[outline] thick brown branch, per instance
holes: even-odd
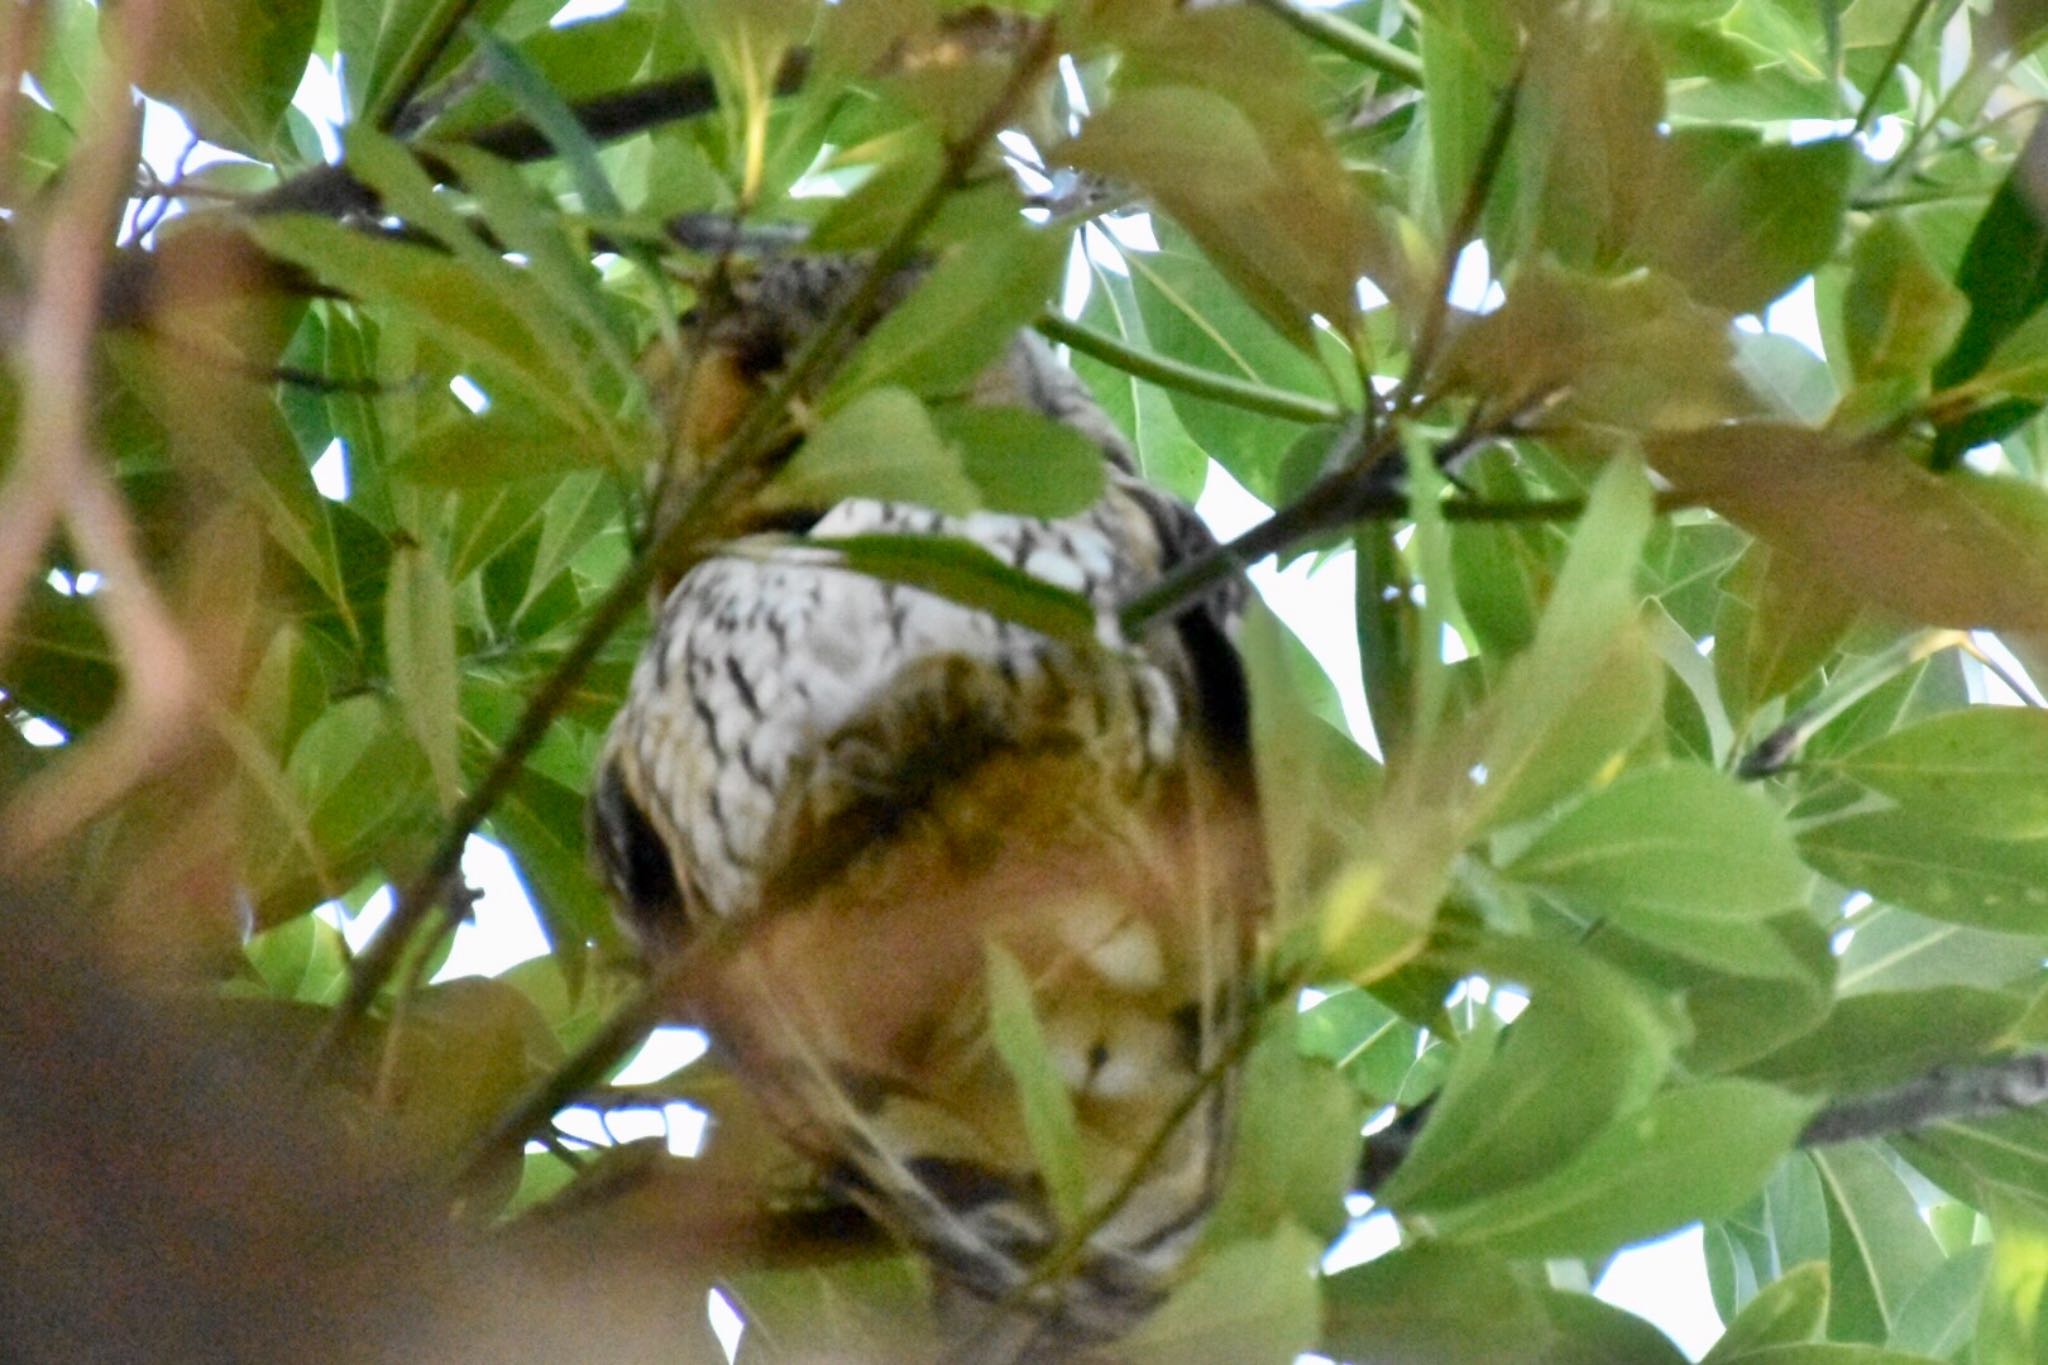
[[[1985,1118],[2048,1104],[2048,1052],[2036,1052],[1982,1065],[1944,1067],[1892,1088],[1837,1099],[1818,1114],[1800,1135],[1800,1146],[1811,1147],[1909,1133],[1941,1121]]]
[[[717,107],[716,90],[707,72],[695,70],[572,103],[570,109],[594,142],[609,142],[708,113]],[[377,196],[342,165],[332,164],[305,172],[247,202],[244,210],[257,215],[300,212],[332,217],[374,213],[378,207]],[[541,131],[525,119],[511,119],[464,136],[458,141],[511,161],[528,162],[551,158],[556,151]],[[777,76],[777,93],[789,94],[801,86],[809,70],[809,52],[797,48],[785,60]],[[452,172],[429,154],[422,155],[423,164],[440,179],[453,180]]]

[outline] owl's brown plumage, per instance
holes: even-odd
[[[1114,1339],[1156,1305],[1198,1233],[1221,1176],[1231,1091],[1223,1064],[1242,1025],[1251,921],[1265,894],[1246,741],[1246,702],[1226,596],[1204,603],[1140,641],[1076,648],[910,587],[867,579],[786,544],[738,546],[695,567],[668,595],[600,764],[591,805],[593,845],[627,922],[652,956],[716,940],[689,978],[688,1008],[788,1138],[935,1265],[948,1328],[971,1335],[978,1360],[1046,1359]],[[983,512],[954,518],[911,504],[852,499],[818,511],[813,537],[879,532],[968,538],[1026,572],[1080,592],[1106,611],[1210,540],[1190,509],[1134,478],[1125,446],[1078,380],[1028,333],[981,379],[969,401],[1021,405],[1068,423],[1101,446],[1111,470],[1104,496],[1082,513],[1055,521]],[[1090,1210],[1122,1197],[1066,1266],[1040,1273],[1063,1232],[1027,1139],[1014,1079],[990,1043],[986,981],[990,943],[1024,966],[1040,1024],[1075,1109]],[[777,367],[844,288],[846,266],[825,258],[768,265],[695,362],[729,410],[734,388]],[[729,418],[701,403],[677,416],[689,439],[706,443]]]

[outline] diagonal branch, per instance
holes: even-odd
[[[1048,310],[1033,325],[1045,338],[1090,356],[1139,379],[1195,396],[1281,419],[1313,424],[1342,422],[1345,413],[1337,404],[1293,392],[1274,388],[1192,366],[1129,345],[1113,337]]]
[[[1814,1147],[1864,1139],[1908,1134],[1941,1121],[1980,1119],[2048,1105],[2048,1052],[2035,1052],[1987,1064],[1942,1067],[1895,1087],[1836,1099],[1815,1116],[1798,1138],[1800,1147]]]
[[[1363,65],[1410,86],[1420,88],[1424,82],[1424,71],[1420,57],[1326,10],[1305,8],[1291,0],[1251,0],[1256,6],[1269,12],[1310,40]]]

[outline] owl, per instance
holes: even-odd
[[[1026,574],[1085,596],[1111,622],[1116,605],[1214,542],[1189,507],[1138,479],[1129,448],[1074,374],[1036,334],[1021,333],[958,402],[1022,407],[1072,427],[1102,450],[1107,483],[1092,507],[1056,520],[984,511],[952,516],[912,503],[853,498],[776,517],[777,536],[735,539],[667,590],[592,784],[590,844],[630,934],[654,963],[693,953],[675,1010],[700,1026],[786,1139],[929,1264],[949,1360],[1099,1359],[1164,1297],[1201,1232],[1225,1166],[1238,1042],[1247,1026],[1247,960],[1268,887],[1258,839],[1245,678],[1233,642],[1241,588],[1224,588],[1139,638],[1076,646],[920,589],[853,573],[788,536],[944,536],[973,542]],[[711,449],[849,288],[861,267],[843,258],[789,256],[763,264],[697,325],[675,417],[682,466]],[[1007,1055],[991,1027],[996,967],[1028,988],[1036,1070]],[[1043,1171],[1029,1113],[1070,1109],[1060,1172]]]

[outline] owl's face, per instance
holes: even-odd
[[[679,347],[657,342],[642,359],[642,370],[672,438],[662,463],[649,472],[654,503],[650,528],[656,536],[674,520],[697,475],[726,448],[736,429],[818,329],[862,279],[868,266],[862,257],[788,255],[765,260],[731,259],[706,285],[697,304],[678,321]],[[724,530],[732,537],[768,528],[801,530],[829,509],[779,509],[773,515],[743,516]],[[880,311],[885,312],[914,286],[919,271],[905,270],[884,291]],[[800,412],[784,414],[783,448],[793,448],[803,436]],[[655,583],[653,601],[658,606],[675,583],[672,577]],[[861,340],[858,331],[844,343],[849,350]]]

